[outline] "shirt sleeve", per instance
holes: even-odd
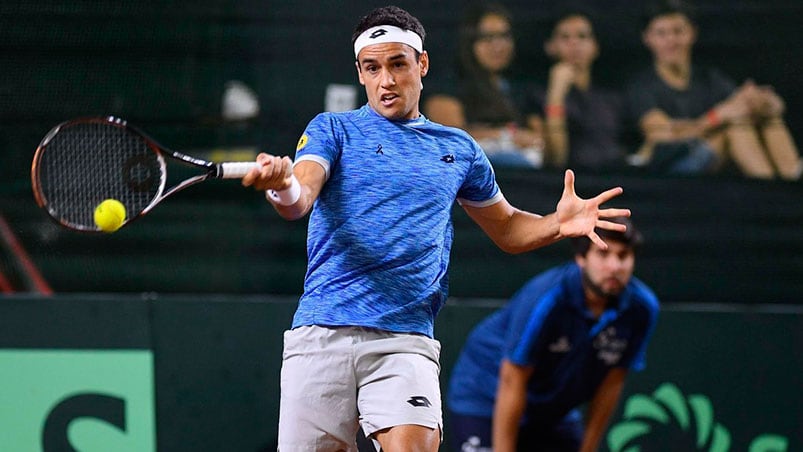
[[[340,152],[339,140],[340,130],[333,116],[326,113],[321,113],[310,121],[298,143],[295,162],[310,160],[318,163],[325,169],[327,180],[332,167],[339,160]]]
[[[470,140],[472,148],[473,146],[474,157],[468,173],[464,181],[457,194],[458,202],[464,205],[469,205],[475,207],[481,207],[488,206],[500,201],[502,199],[502,195],[496,180],[494,171],[489,160],[478,144],[474,140]]]

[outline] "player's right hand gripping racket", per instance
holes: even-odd
[[[241,178],[253,168],[258,166],[256,162],[239,162],[215,163],[196,158],[165,148],[124,120],[113,117],[73,119],[57,125],[43,138],[34,155],[31,173],[33,190],[38,205],[60,224],[71,229],[89,232],[101,232],[93,217],[95,208],[104,200],[111,198],[122,202],[128,212],[123,227],[134,219],[147,213],[163,199],[191,185],[211,179]],[[201,169],[203,173],[186,179],[166,190],[167,168],[165,156],[187,165]]]

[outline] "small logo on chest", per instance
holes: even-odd
[[[455,162],[455,158],[453,154],[446,154],[440,158],[440,160],[446,163],[448,163],[450,164]]]
[[[381,143],[376,147],[375,154],[380,155],[384,155],[384,154]]]
[[[593,346],[596,351],[597,358],[602,361],[608,366],[612,366],[619,362],[627,346],[628,342],[626,338],[618,338],[615,326],[610,326],[601,332],[593,341]]]
[[[566,336],[562,336],[556,341],[548,346],[549,351],[553,353],[566,353],[571,351],[571,346]]]

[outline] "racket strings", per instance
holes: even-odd
[[[117,199],[125,205],[129,218],[138,214],[150,205],[160,194],[164,186],[164,162],[160,155],[148,146],[144,138],[126,128],[104,123],[73,123],[62,127],[41,150],[38,175],[40,192],[47,208],[54,217],[71,226],[81,229],[96,230],[94,222],[94,208],[103,201],[110,198]]]

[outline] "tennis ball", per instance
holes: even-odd
[[[94,221],[100,230],[111,233],[115,231],[121,227],[126,218],[126,210],[124,205],[119,201],[115,199],[106,199],[99,204],[95,209],[94,214]]]

